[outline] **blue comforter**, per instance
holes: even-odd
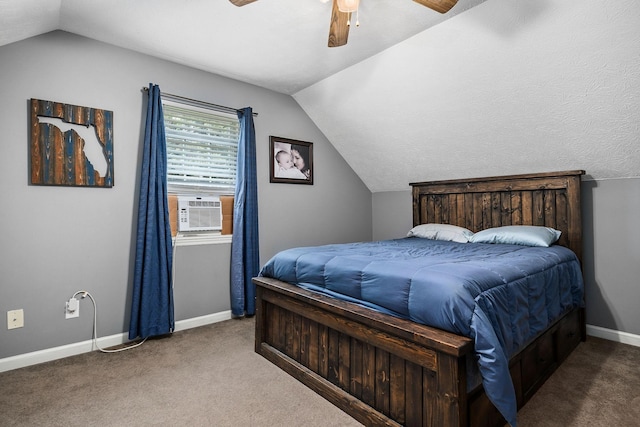
[[[580,266],[575,254],[563,246],[553,246],[549,248],[499,244],[462,243],[413,238],[298,248],[282,251],[265,264],[259,274],[356,302],[394,315],[472,338],[483,385],[488,396],[510,424],[515,426],[517,409],[515,395],[509,372],[508,361],[511,356],[566,311],[583,304],[583,284]]]

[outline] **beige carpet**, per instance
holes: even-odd
[[[596,338],[588,337],[587,341],[581,344],[523,408],[518,413],[519,427],[581,427],[640,426],[640,348]]]
[[[227,321],[176,333],[169,338],[150,340],[136,349],[114,354],[94,352],[0,374],[0,426],[178,426],[357,426],[356,421],[253,352],[253,319]],[[640,426],[640,348],[592,338],[580,346],[519,414],[519,426]]]

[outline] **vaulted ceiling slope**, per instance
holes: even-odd
[[[640,177],[640,2],[633,0],[606,2],[595,0],[490,0],[295,94],[296,99],[372,192],[408,189],[408,182],[561,170],[585,169],[588,177],[598,179]]]
[[[250,83],[282,93],[291,94],[478,4],[486,0],[461,0],[446,14],[441,14],[410,0],[362,0],[359,12],[360,27],[351,29],[347,47],[327,48],[332,5],[331,0],[261,0],[239,8],[225,0],[0,0],[0,46],[40,34],[58,29]]]
[[[640,1],[634,0],[607,2],[599,0],[462,0],[444,17],[410,0],[361,0],[360,27],[351,29],[347,46],[329,49],[327,39],[331,4],[317,0],[261,0],[238,9],[226,0],[0,0],[0,45],[59,29],[292,95],[372,192],[407,190],[408,182],[583,168],[594,179],[640,177]]]

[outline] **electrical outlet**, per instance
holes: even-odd
[[[73,297],[70,300],[65,303],[65,319],[68,319],[75,318],[79,317],[79,301]]]
[[[17,310],[12,310],[7,312],[7,327],[10,331],[10,329],[20,328],[24,326],[24,312],[22,308]]]

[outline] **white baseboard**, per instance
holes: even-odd
[[[0,359],[0,372],[7,371],[41,363],[59,359],[96,350],[91,339],[80,342]],[[586,325],[587,335],[640,347],[640,335],[608,329],[592,325]],[[177,321],[175,325],[175,332],[231,319],[231,310],[208,315]],[[126,343],[128,339],[128,333],[122,333],[98,338],[97,342],[100,347],[105,348]]]
[[[587,335],[612,341],[631,345],[640,347],[640,335],[637,335],[625,332],[608,329],[601,327],[587,324],[586,329]]]
[[[0,359],[0,372],[3,372],[28,366],[72,356],[97,350],[93,344],[93,339],[66,345],[32,352]],[[179,321],[175,323],[175,332],[231,319],[231,310]],[[128,333],[122,333],[98,338],[97,343],[101,348],[105,348],[123,344],[128,342]]]
[[[222,312],[215,313],[203,316],[187,319],[179,321],[176,321],[175,326],[174,332],[215,323],[231,319],[232,315],[230,310]]]

